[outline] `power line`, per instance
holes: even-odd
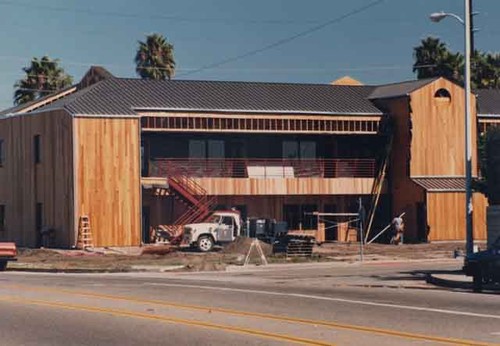
[[[35,4],[21,3],[17,1],[9,0],[0,0],[0,5],[2,5],[32,9],[61,12],[95,15],[110,17],[131,18],[142,18],[173,21],[184,22],[224,23],[231,24],[258,24],[281,25],[304,24],[314,24],[320,22],[317,20],[291,20],[271,19],[267,20],[228,18],[189,17],[179,16],[167,16],[158,14],[148,15],[144,15],[112,11],[100,11],[89,9],[52,6]]]
[[[285,44],[296,39],[323,29],[326,27],[339,22],[345,19],[365,11],[385,1],[386,0],[375,0],[366,5],[362,6],[334,19],[330,20],[306,30],[303,31],[296,34],[282,39],[257,49],[249,51],[240,55],[235,56],[213,63],[201,67],[193,71],[178,75],[181,76],[186,76],[219,66],[242,59]]]

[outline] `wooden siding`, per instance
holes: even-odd
[[[140,245],[141,216],[140,157],[139,122],[138,118],[74,118],[76,148],[76,173],[77,187],[75,216],[89,215],[95,246],[133,246]]]
[[[374,178],[292,178],[270,179],[242,178],[194,178],[192,179],[205,189],[209,195],[312,195],[347,195],[370,194]]]
[[[57,110],[50,112],[27,115],[15,116],[0,120],[0,138],[3,142],[3,164],[0,170],[0,204],[4,204],[6,209],[5,230],[0,232],[0,240],[13,240],[20,246],[34,247],[40,245],[39,232],[36,228],[36,218],[35,211],[37,202],[42,204],[42,216],[41,225],[56,229],[52,245],[59,247],[69,247],[74,244],[75,238],[73,223],[73,177],[72,173],[73,165],[71,116],[64,111]],[[40,135],[40,163],[35,164],[34,141],[34,135]]]
[[[464,90],[459,86],[444,79],[440,79],[410,94],[411,120],[412,127],[411,136],[411,176],[464,176],[465,146],[465,135]],[[475,96],[471,95],[472,121],[472,142],[475,149],[476,146],[476,113]],[[434,97],[436,91],[443,88],[448,90],[451,95],[451,99]],[[473,175],[477,175],[476,156],[476,150],[472,149],[473,159]]]
[[[410,156],[411,137],[409,125],[410,111],[407,97],[397,98],[398,99],[385,100],[383,105],[387,110],[394,122],[394,136],[389,169],[389,177],[390,181],[389,185],[392,197],[392,216],[394,217],[404,212],[405,228],[405,236],[407,240],[412,241],[422,240],[423,236],[424,230],[419,228],[417,217],[417,204],[424,202],[425,194],[425,190],[412,181],[409,176],[409,168],[412,163]]]
[[[427,208],[429,231],[429,240],[434,241],[465,240],[465,192],[429,192],[427,195]],[[474,219],[473,217],[474,237],[475,240],[486,240],[486,213],[487,199],[481,194],[475,193],[473,199]]]

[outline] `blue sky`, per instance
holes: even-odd
[[[443,10],[463,15],[463,0],[387,0],[367,10],[275,48],[211,69],[184,75],[197,69],[265,46],[341,16],[374,0],[171,0],[144,0],[138,1],[116,0],[0,0],[0,109],[12,106],[13,84],[23,76],[21,68],[29,64],[31,58],[46,55],[60,59],[63,67],[78,81],[91,64],[102,65],[117,76],[135,77],[133,59],[138,40],[153,32],[162,33],[174,45],[178,79],[195,79],[327,83],[341,76],[350,75],[367,84],[375,84],[412,79],[412,48],[428,35],[436,36],[447,42],[452,50],[463,50],[463,30],[459,23],[449,19],[436,25],[428,20],[428,13]],[[481,13],[474,20],[480,30],[476,35],[476,48],[487,51],[500,51],[500,25],[498,21],[500,0],[475,0],[475,10]]]

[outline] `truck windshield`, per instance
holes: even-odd
[[[218,215],[212,215],[209,220],[210,223],[218,223],[216,224],[220,223],[220,216]]]

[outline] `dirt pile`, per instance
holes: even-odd
[[[147,245],[142,248],[141,255],[165,255],[170,253],[177,250],[175,249],[177,248],[170,246],[172,245]]]

